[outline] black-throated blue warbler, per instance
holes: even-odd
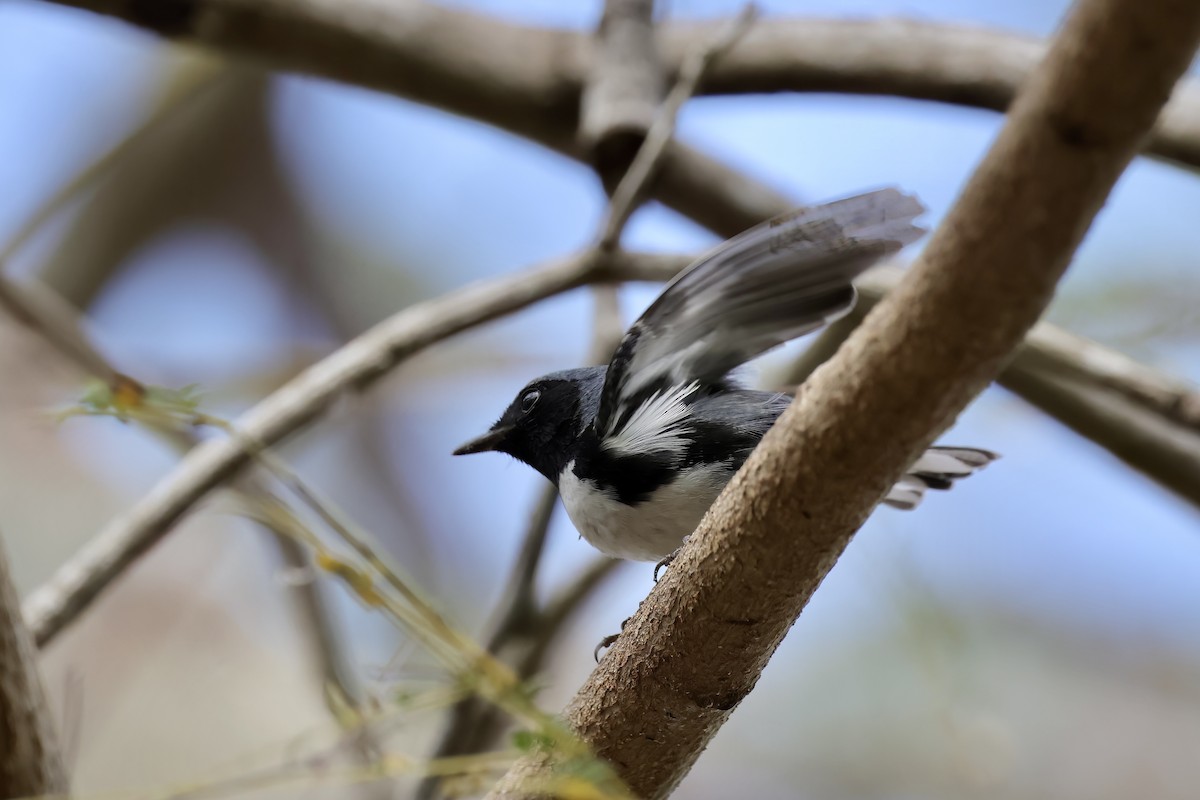
[[[570,518],[584,538],[604,553],[620,558],[654,561],[668,558],[693,531],[712,502],[792,399],[790,395],[743,389],[729,375],[734,368],[776,346],[817,329],[850,311],[856,299],[851,280],[881,259],[893,255],[925,233],[912,222],[925,210],[914,197],[889,188],[791,212],[755,227],[719,245],[682,272],[628,330],[608,365],[552,373],[530,381],[488,432],[454,451],[456,455],[493,451],[505,452],[533,467],[557,486]],[[997,458],[992,452],[975,448],[933,447],[916,462],[882,502],[902,510],[915,507],[927,489],[944,489]]]

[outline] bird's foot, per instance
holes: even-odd
[[[677,557],[690,538],[690,534],[684,538],[677,549],[655,564],[653,575],[653,582],[658,583],[660,572],[672,563]]]
[[[621,624],[621,631],[616,634],[605,636],[595,648],[593,654],[595,661],[599,663],[601,651],[606,649],[616,642],[619,637],[624,630],[627,623],[629,622],[630,618],[626,618]]]

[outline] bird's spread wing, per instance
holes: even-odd
[[[737,366],[778,345],[816,329],[846,313],[854,305],[853,277],[920,237],[925,231],[912,223],[924,210],[917,199],[890,188],[792,212],[761,224],[718,246],[679,275],[627,332],[609,364],[595,429],[603,437],[619,436],[632,421],[642,429],[651,424],[648,413],[639,415],[640,407],[648,403],[683,403],[682,391],[693,392],[720,379]],[[664,419],[674,419],[669,409],[663,408]]]

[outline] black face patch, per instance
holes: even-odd
[[[579,424],[580,409],[579,390],[576,384],[568,380],[538,379],[522,389],[494,427],[510,427],[511,431],[496,449],[509,454],[531,466],[552,481],[557,482],[558,476],[570,459]]]

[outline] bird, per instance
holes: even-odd
[[[853,278],[921,237],[925,231],[913,221],[926,210],[914,196],[886,187],[820,205],[801,208],[758,225],[715,247],[680,273],[625,333],[608,364],[548,373],[529,382],[487,432],[454,450],[455,456],[492,451],[508,454],[538,471],[556,486],[568,515],[582,537],[601,552],[620,559],[668,563],[722,490],[792,399],[791,394],[746,389],[732,373],[744,363],[788,341],[810,333],[850,312],[856,300]],[[881,502],[896,509],[915,509],[927,490],[945,490],[999,457],[981,448],[933,446],[912,465]]]

